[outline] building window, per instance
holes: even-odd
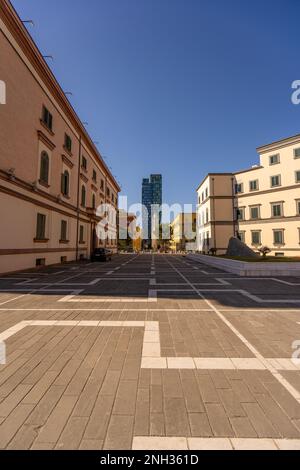
[[[297,215],[300,215],[300,200],[297,200],[296,203],[296,211]]]
[[[92,178],[94,182],[97,182],[97,174],[95,170],[93,170],[93,177]]]
[[[52,115],[49,111],[45,106],[43,106],[42,113],[42,119],[41,119],[44,125],[51,131],[52,131],[53,123],[53,119]]]
[[[81,206],[84,207],[86,206],[86,191],[85,186],[82,186],[81,191]]]
[[[295,177],[296,183],[300,183],[300,171],[296,171],[295,173]]]
[[[208,192],[208,188],[206,188],[205,193],[206,200],[208,197],[209,193]]]
[[[283,214],[283,204],[281,203],[273,203],[271,204],[272,210],[272,217],[281,217]]]
[[[71,137],[67,134],[65,134],[65,139],[64,146],[66,150],[70,153],[71,153],[72,149],[72,141]]]
[[[272,176],[271,179],[271,187],[277,187],[281,185],[281,176],[279,175],[275,175],[277,176]]]
[[[106,192],[108,197],[110,197],[110,191],[108,187]]]
[[[82,225],[80,225],[79,232],[79,243],[84,243],[84,226]]]
[[[100,189],[103,191],[104,191],[104,181],[105,180],[101,179]]]
[[[260,217],[260,207],[258,206],[252,206],[254,207],[250,207],[250,219],[252,220],[259,219]]]
[[[63,220],[61,222],[61,231],[60,240],[65,242],[66,240],[67,242],[67,221]]]
[[[40,182],[48,185],[49,179],[49,157],[47,153],[48,152],[43,151],[41,154],[40,165]]]
[[[237,220],[245,220],[245,209],[243,208],[238,208],[237,211]]]
[[[69,173],[66,169],[65,171],[62,175],[61,180],[61,191],[64,196],[69,196]]]
[[[244,192],[243,187],[243,183],[239,183],[235,185],[235,193],[238,194],[242,193]]]
[[[209,211],[210,210],[206,209],[206,223],[210,222],[209,221]]]
[[[295,150],[294,148],[294,157],[295,159],[300,158],[300,148],[296,148]]]
[[[259,181],[257,180],[252,180],[254,181],[250,181],[249,186],[250,191],[257,191],[259,188]]]
[[[87,170],[87,161],[86,157],[82,156],[82,162],[81,166],[86,172]]]
[[[94,193],[92,196],[92,208],[95,209],[96,207],[96,197]]]
[[[273,155],[269,157],[269,161],[270,165],[272,165],[279,164],[280,162],[280,155],[278,154],[274,155]]]
[[[43,214],[38,213],[37,216],[36,236],[36,240],[40,240],[41,241],[45,240],[46,236],[45,237],[46,229],[46,216]]]
[[[252,231],[251,233],[252,245],[261,245],[261,232],[259,231]]]
[[[274,241],[274,245],[280,245],[284,244],[284,231],[282,230],[274,230],[273,233]]]

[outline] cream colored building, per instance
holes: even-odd
[[[263,246],[267,246],[272,250],[271,255],[280,256],[300,256],[300,134],[258,148],[260,163],[247,170],[235,173],[224,173],[208,174],[197,190],[198,196],[197,225],[197,246],[199,251],[207,252],[211,249],[216,249],[218,254],[225,254],[230,237],[239,236],[247,245],[256,250]]]
[[[171,237],[170,248],[173,252],[186,251],[196,251],[196,246],[195,242],[196,238],[196,213],[180,213],[174,220],[170,225],[171,229]]]
[[[96,208],[102,203],[108,203],[117,209],[120,188],[96,148],[54,76],[9,1],[1,0],[0,21],[0,80],[5,83],[6,93],[6,104],[0,104],[0,273],[31,268],[44,264],[49,265],[89,257],[93,249],[98,246],[106,246],[115,251],[117,247],[117,237],[116,228],[110,222],[104,228],[106,239],[100,242],[96,236],[96,227],[101,218],[96,215]]]

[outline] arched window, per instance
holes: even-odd
[[[86,205],[86,191],[85,186],[82,186],[81,191],[81,203],[82,207],[85,207]]]
[[[66,169],[62,175],[61,187],[61,191],[64,196],[68,196],[69,194],[69,173]]]
[[[94,193],[92,196],[92,208],[95,209],[96,207],[96,198]]]
[[[47,184],[48,184],[49,180],[49,157],[47,153],[48,152],[43,151],[41,154],[40,165],[40,182]]]

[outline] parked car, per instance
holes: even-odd
[[[95,249],[91,257],[91,261],[93,262],[104,261],[104,262],[113,260],[112,259],[112,253],[110,250],[103,248],[99,248]]]

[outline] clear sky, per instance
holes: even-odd
[[[166,203],[196,203],[196,188],[207,172],[237,171],[257,163],[256,147],[300,132],[300,107],[291,104],[291,83],[300,78],[300,53],[299,30],[300,0],[42,0],[14,0],[13,4],[23,19],[33,19],[36,25],[30,32],[43,53],[53,55],[55,60],[49,63],[64,90],[71,90],[75,96],[70,99],[82,121],[89,121],[88,129],[93,140],[99,141],[99,150],[105,155],[130,202],[140,202],[142,178],[152,173],[163,173],[163,198]]]

